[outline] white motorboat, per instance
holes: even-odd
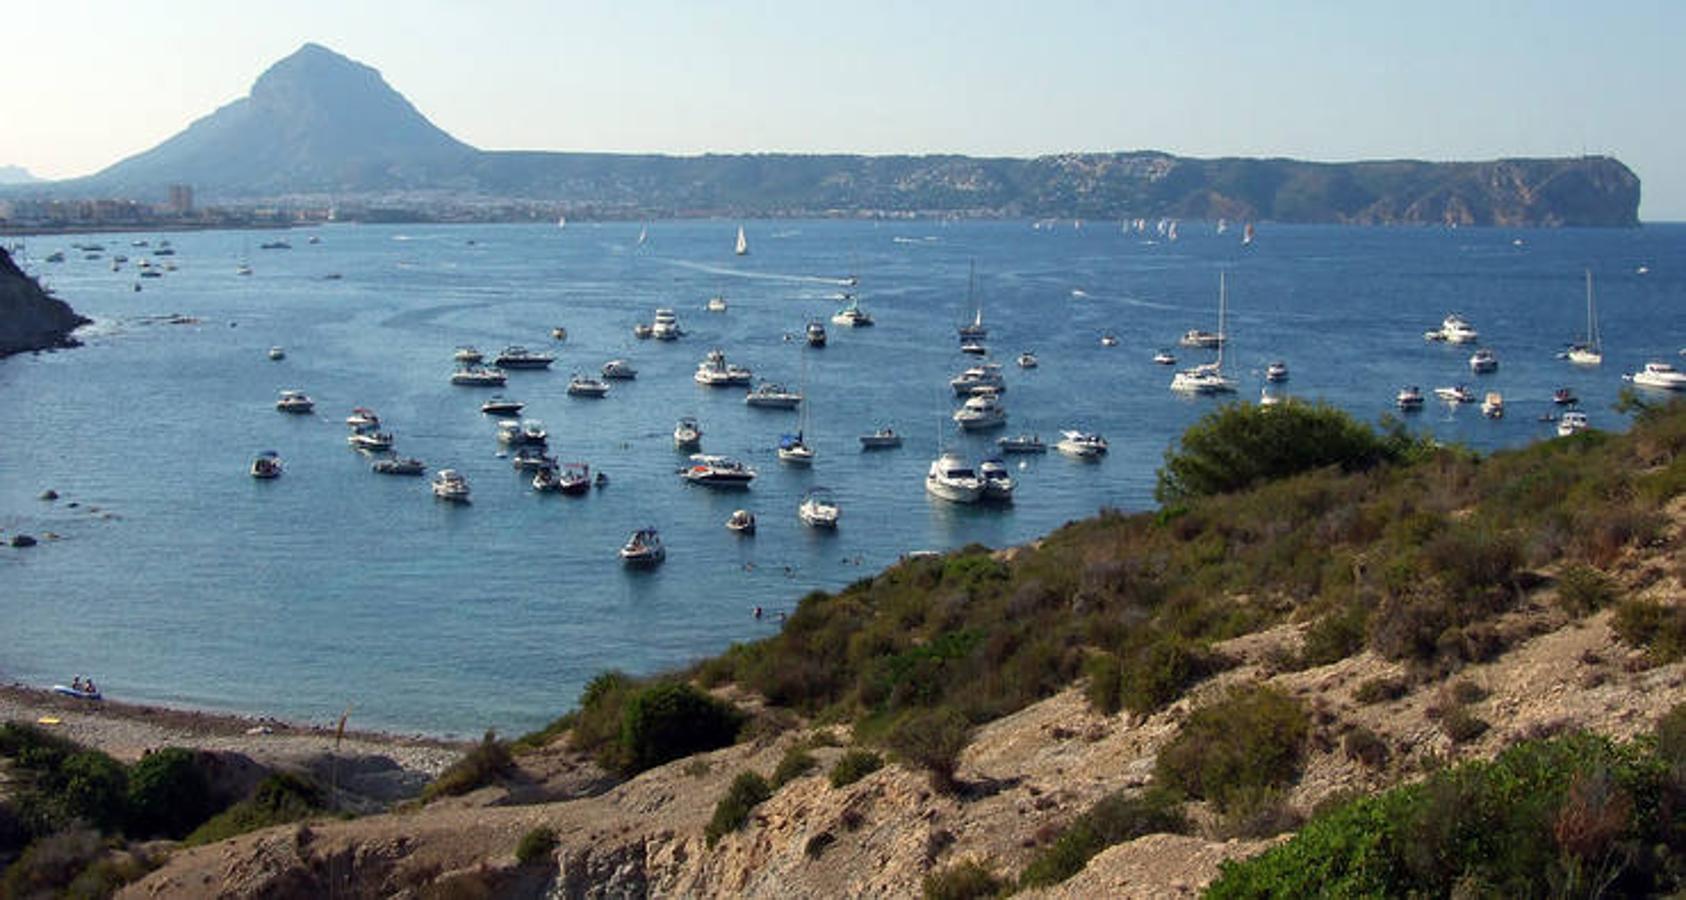
[[[481,404],[480,411],[485,414],[508,415],[519,414],[524,407],[524,403],[505,397],[500,394],[495,394]]]
[[[1101,334],[1100,341],[1100,345],[1104,347],[1114,347],[1119,345],[1119,339],[1114,333],[1107,331]]]
[[[267,352],[267,355],[270,360],[277,361],[283,360],[286,355],[284,348],[280,346],[271,346]]]
[[[1023,433],[1016,435],[999,437],[996,442],[999,451],[1005,454],[1037,454],[1046,452],[1047,446],[1038,435],[1031,433]]]
[[[666,341],[676,340],[683,335],[674,310],[670,308],[658,308],[655,312],[653,321],[650,326],[649,336],[657,340]]]
[[[1221,333],[1207,331],[1199,329],[1191,329],[1178,339],[1178,345],[1187,348],[1215,349],[1221,346],[1225,341]]]
[[[1479,339],[1479,332],[1460,315],[1455,312],[1445,317],[1439,329],[1425,332],[1425,339],[1459,344],[1464,343],[1473,343]]]
[[[513,447],[530,446],[544,446],[548,440],[548,434],[542,423],[536,419],[511,420],[507,419],[498,422],[497,438],[499,442]]]
[[[1273,391],[1269,385],[1267,385],[1261,389],[1260,398],[1258,402],[1260,407],[1267,407],[1279,405],[1285,402],[1285,396],[1279,394]]]
[[[799,431],[793,434],[788,433],[781,435],[776,451],[778,459],[782,462],[799,466],[811,466],[816,455],[814,449],[805,441],[803,432]]]
[[[703,432],[695,418],[686,416],[680,419],[674,428],[673,437],[676,447],[680,449],[697,449],[700,445]]]
[[[544,452],[544,445],[526,445],[518,447],[511,458],[511,466],[517,471],[535,471],[539,469],[549,467],[554,469],[557,465],[557,460]]]
[[[1106,440],[1098,434],[1076,430],[1067,430],[1062,432],[1062,439],[1054,446],[1061,452],[1074,457],[1092,459],[1097,458],[1107,453],[1109,448]]]
[[[348,427],[357,430],[379,427],[380,423],[378,415],[370,408],[360,406],[354,408],[345,421]]]
[[[1286,382],[1289,378],[1289,370],[1285,362],[1279,361],[1273,361],[1267,366],[1264,377],[1267,382],[1277,383]]]
[[[553,355],[539,351],[534,351],[520,345],[511,345],[498,354],[494,361],[494,366],[505,369],[536,369],[547,368],[556,360]]]
[[[563,326],[556,326],[551,329],[551,333],[553,340],[560,342],[568,339],[568,330]]]
[[[694,378],[697,383],[712,387],[748,385],[754,376],[750,368],[728,363],[722,350],[712,349],[698,366]]]
[[[822,322],[815,320],[807,323],[805,331],[806,341],[810,347],[824,347],[827,342],[827,334]]]
[[[695,454],[690,457],[690,464],[681,470],[681,474],[689,483],[718,487],[747,487],[756,477],[756,471],[735,458],[723,455]]]
[[[392,433],[373,430],[358,430],[350,434],[347,439],[350,446],[357,450],[369,452],[386,452],[392,449],[394,442]]]
[[[1176,357],[1170,352],[1162,349],[1155,354],[1152,360],[1155,364],[1162,365],[1175,365],[1177,361]]]
[[[976,340],[969,340],[964,342],[960,346],[960,352],[970,355],[981,356],[989,354],[988,348],[982,343]]]
[[[610,387],[606,381],[581,374],[575,373],[570,379],[566,391],[569,395],[592,398],[604,398],[609,391]]]
[[[1596,314],[1591,273],[1589,269],[1585,271],[1587,321],[1585,339],[1570,346],[1565,353],[1566,358],[1573,364],[1586,366],[1601,365],[1603,356]]]
[[[1646,362],[1641,372],[1626,376],[1633,384],[1649,388],[1677,391],[1686,390],[1686,374],[1675,369],[1671,364],[1658,361]]]
[[[432,480],[431,488],[435,497],[442,500],[461,503],[470,502],[470,489],[466,478],[455,469],[446,468],[438,471]]]
[[[754,535],[757,527],[756,519],[753,513],[745,509],[739,509],[734,511],[725,523],[727,529],[741,535]]]
[[[560,490],[561,483],[558,471],[552,464],[539,467],[535,470],[531,480],[531,485],[534,490],[541,493],[556,492]]]
[[[1495,391],[1486,393],[1482,403],[1481,409],[1482,415],[1488,418],[1502,418],[1504,414],[1504,402],[1501,394]]]
[[[1413,411],[1420,410],[1424,405],[1424,397],[1420,389],[1414,385],[1401,387],[1396,396],[1396,406],[1403,411]]]
[[[629,566],[655,566],[665,560],[665,547],[657,530],[653,527],[636,530],[618,552],[620,559]]]
[[[962,406],[952,414],[952,418],[964,431],[985,430],[1005,426],[1007,419],[1006,411],[995,391],[981,391],[970,395]]]
[[[249,472],[252,477],[258,479],[272,479],[277,478],[282,474],[283,468],[282,462],[277,452],[272,450],[267,450],[258,454],[250,464]]]
[[[419,476],[426,473],[426,465],[422,460],[412,457],[395,457],[395,458],[376,460],[371,466],[372,471],[379,474],[410,476]]]
[[[1454,404],[1473,403],[1477,400],[1474,392],[1466,386],[1460,385],[1440,387],[1436,388],[1434,392],[1439,399]]]
[[[1023,369],[1029,369],[1039,367],[1039,360],[1033,352],[1025,351],[1019,354],[1016,361],[1018,366]]]
[[[636,369],[627,360],[618,358],[606,362],[601,369],[602,377],[606,379],[627,380],[635,379],[638,373]]]
[[[793,391],[782,385],[770,382],[763,382],[745,396],[745,405],[753,407],[779,409],[794,409],[804,400],[801,392]]]
[[[978,473],[983,482],[981,497],[984,501],[1011,502],[1017,484],[1004,461],[997,458],[990,458],[982,461],[978,467]]]
[[[863,434],[858,437],[862,450],[874,450],[894,448],[902,446],[902,436],[889,427],[885,426],[867,434]]]
[[[640,340],[650,339],[653,335],[653,324],[639,322],[634,324],[632,330],[634,337]]]
[[[471,366],[480,363],[483,359],[483,355],[477,348],[467,345],[463,345],[456,348],[453,358],[456,363],[465,366]]]
[[[705,306],[706,311],[717,313],[722,313],[728,311],[728,304],[723,295],[715,295],[708,300]]]
[[[940,499],[960,503],[973,503],[979,500],[984,488],[983,480],[966,460],[954,452],[943,452],[929,467],[925,482],[927,493]]]
[[[558,477],[559,491],[566,495],[575,496],[582,495],[588,492],[593,483],[593,479],[589,465],[583,462],[570,462],[563,465]]]
[[[1002,366],[998,363],[985,363],[967,369],[951,380],[950,384],[957,396],[964,396],[983,390],[992,390],[998,393],[1006,391],[1006,386],[1002,371]]]
[[[806,491],[798,506],[798,517],[801,522],[811,527],[822,528],[836,528],[840,517],[840,507],[828,488],[815,486]]]
[[[452,373],[450,380],[453,385],[477,387],[500,387],[506,385],[507,377],[501,369],[476,366],[470,366],[465,368],[459,369]]]
[[[832,323],[846,327],[869,327],[875,324],[872,318],[859,304],[857,299],[851,294],[844,293],[845,304],[831,318]]]
[[[1566,437],[1586,431],[1590,428],[1590,422],[1586,413],[1576,410],[1570,410],[1564,412],[1557,422],[1556,429],[1557,436]]]
[[[1578,399],[1573,390],[1567,387],[1563,387],[1555,390],[1552,397],[1552,402],[1557,406],[1572,405],[1578,403]]]
[[[282,390],[275,406],[279,411],[296,414],[308,414],[314,411],[314,401],[302,391],[296,390]]]
[[[1473,353],[1468,362],[1471,371],[1476,374],[1486,374],[1497,371],[1499,363],[1495,354],[1487,348],[1479,348]]]

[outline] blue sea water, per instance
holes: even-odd
[[[1503,421],[1430,402],[1411,427],[1487,450],[1549,438],[1552,389],[1573,387],[1599,428],[1626,426],[1611,408],[1627,372],[1686,346],[1686,225],[1623,230],[1389,229],[1265,226],[1254,245],[1190,224],[1174,244],[1123,233],[1117,223],[751,221],[749,256],[732,254],[735,221],[652,222],[642,247],[637,223],[567,226],[331,226],[288,233],[292,250],[258,250],[275,235],[232,232],[28,238],[25,261],[80,311],[96,319],[81,349],[0,360],[0,530],[60,536],[31,550],[0,549],[0,679],[44,684],[91,672],[112,697],[327,721],[351,705],[354,725],[455,735],[530,730],[572,706],[584,681],[607,667],[654,672],[769,634],[803,594],[861,579],[912,550],[1021,543],[1104,507],[1150,508],[1155,470],[1182,430],[1221,401],[1175,397],[1151,355],[1189,328],[1216,329],[1218,272],[1228,272],[1230,365],[1243,378],[1239,400],[1256,400],[1267,361],[1290,364],[1289,395],[1331,401],[1370,421],[1390,411],[1399,386],[1465,383],[1508,398]],[[1007,368],[1008,433],[1079,427],[1104,433],[1113,450],[1101,463],[1023,456],[1017,502],[1005,509],[959,507],[926,498],[921,481],[940,440],[981,456],[1000,432],[961,436],[947,418],[957,403],[946,381],[973,360],[958,353],[954,327],[971,316],[966,276],[973,261],[990,345]],[[512,372],[506,391],[551,428],[553,452],[609,473],[611,484],[582,498],[533,494],[502,457],[479,390],[449,385],[452,348],[469,342],[490,353],[517,343],[557,352],[552,371]],[[798,415],[745,408],[741,390],[706,390],[689,377],[710,347],[782,383],[807,382],[812,471],[782,467],[772,449]],[[434,501],[424,480],[377,476],[345,442],[344,416],[357,404],[375,407],[405,453],[467,473],[475,502],[463,508]],[[749,492],[721,493],[681,483],[670,431],[682,414],[701,419],[706,450],[743,456],[761,472]],[[803,354],[802,325],[836,310],[840,278],[853,273],[876,328],[829,328],[830,346]],[[1502,360],[1498,374],[1471,376],[1467,348],[1426,343],[1421,336],[1452,310],[1468,316]],[[1594,272],[1607,360],[1601,369],[1576,370],[1554,355],[1584,328],[1583,269]],[[598,401],[565,395],[570,371],[594,372],[610,357],[629,357],[641,374]],[[664,567],[628,572],[614,554],[632,529],[656,525],[670,548]],[[801,527],[795,505],[811,485],[832,487],[844,511],[836,534]],[[629,329],[659,306],[675,307],[688,336],[671,344],[635,341]],[[136,279],[134,238],[172,239],[178,271]],[[860,453],[856,436],[888,423],[908,437],[900,450]],[[275,482],[253,481],[245,467],[261,449],[279,450],[287,473]],[[316,416],[281,415],[272,403],[288,387],[312,394]],[[740,539],[722,526],[738,506],[759,514],[760,534]],[[103,242],[104,258],[85,260],[71,243]],[[1021,372],[1011,359],[1031,348],[1042,366]],[[721,315],[702,309],[717,292],[730,302]],[[1175,348],[1185,365],[1205,355]]]

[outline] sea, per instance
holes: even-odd
[[[1268,362],[1288,364],[1287,397],[1332,403],[1371,423],[1391,414],[1400,387],[1464,384],[1505,396],[1504,419],[1434,401],[1405,420],[1411,429],[1486,452],[1552,438],[1553,390],[1571,388],[1597,428],[1623,430],[1629,421],[1612,409],[1628,373],[1652,359],[1686,363],[1686,224],[1623,230],[1260,226],[1251,245],[1209,223],[1182,222],[1176,242],[1109,222],[879,220],[668,221],[542,225],[329,225],[288,230],[34,236],[14,256],[94,323],[77,349],[0,359],[0,539],[22,532],[47,539],[29,549],[0,548],[0,680],[43,686],[92,675],[110,698],[325,723],[349,711],[352,726],[453,737],[527,732],[573,707],[585,682],[608,668],[640,674],[668,670],[772,634],[803,596],[867,578],[911,552],[1018,545],[1103,509],[1152,510],[1156,471],[1185,428],[1224,403],[1257,401]],[[510,344],[555,353],[552,369],[510,372],[505,392],[551,431],[551,453],[608,475],[608,483],[579,498],[535,493],[514,470],[480,404],[492,391],[449,384],[454,348],[467,343],[491,356]],[[1034,431],[1051,445],[1065,428],[1100,432],[1112,449],[1099,463],[1050,454],[1006,457],[1020,485],[1010,507],[959,506],[927,497],[922,479],[940,447],[983,458],[1000,435]],[[1005,365],[1007,427],[978,435],[959,432],[948,380],[978,359],[959,352],[956,328],[981,311],[993,359]],[[468,506],[436,501],[426,479],[377,475],[347,443],[344,419],[356,405],[375,408],[401,453],[465,473],[474,495]],[[1167,347],[1187,366],[1212,354],[1174,346],[1186,329],[1218,329],[1220,273],[1227,284],[1226,366],[1241,383],[1231,398],[1177,397],[1153,353]],[[750,489],[731,493],[684,483],[671,429],[682,415],[700,420],[705,451],[738,456],[760,472]],[[805,413],[746,408],[743,389],[702,388],[690,376],[709,349],[806,394]],[[1496,374],[1471,375],[1470,347],[1424,341],[1449,312],[1465,315],[1501,360]],[[1606,355],[1601,368],[1573,368],[1558,353],[1585,330],[1587,272],[1591,272]],[[830,318],[847,290],[877,321],[873,328],[828,327],[829,345],[810,351],[800,336],[808,320]],[[627,358],[639,373],[596,400],[566,394],[571,372],[594,374],[610,358]],[[656,570],[628,570],[615,553],[635,528],[658,527],[669,553]],[[813,486],[831,488],[843,511],[835,533],[801,525],[796,506]],[[686,335],[673,343],[635,340],[632,327],[672,307]],[[800,426],[819,454],[811,469],[780,464],[776,441]],[[264,449],[280,453],[286,474],[271,482],[248,477],[249,462]],[[901,448],[863,453],[857,437],[885,425],[906,436]],[[280,414],[274,400],[288,388],[315,398],[314,415]],[[744,538],[723,527],[739,507],[758,515],[759,533]],[[172,271],[141,279],[140,261]],[[1038,368],[1017,367],[1020,352],[1035,352]],[[733,253],[741,223],[750,253]]]

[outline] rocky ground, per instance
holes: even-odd
[[[5,250],[0,249],[0,357],[15,353],[76,345],[70,335],[73,330],[89,321],[73,311],[69,305],[48,295],[37,282],[19,269]]]

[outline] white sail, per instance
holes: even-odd
[[[740,256],[749,254],[748,245],[744,228],[740,226],[737,233],[735,248],[735,253]]]

